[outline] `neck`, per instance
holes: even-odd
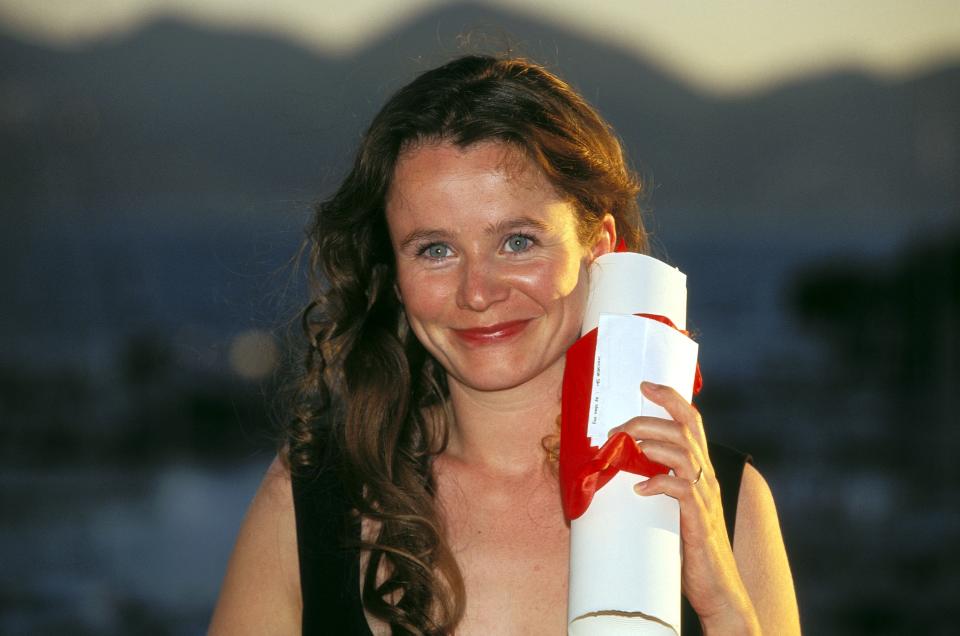
[[[483,468],[489,471],[507,475],[516,475],[541,469],[546,455],[543,445],[544,437],[559,434],[557,419],[560,413],[560,392],[564,361],[562,357],[553,366],[525,384],[502,391],[489,392],[472,389],[448,377],[454,420],[450,427],[447,455],[451,458]]]

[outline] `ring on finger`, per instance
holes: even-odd
[[[702,466],[701,466],[695,479],[690,482],[690,485],[693,486],[697,484],[700,480],[701,479],[703,474],[703,470]]]

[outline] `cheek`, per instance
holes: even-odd
[[[428,277],[412,275],[406,275],[399,271],[397,282],[400,298],[411,324],[421,321],[440,317],[453,299],[450,290],[450,286],[435,276]]]
[[[578,294],[580,287],[585,287],[585,267],[575,258],[547,261],[533,264],[521,271],[515,273],[512,277],[514,284],[527,295],[544,305]]]

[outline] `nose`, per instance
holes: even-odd
[[[476,311],[483,311],[492,305],[507,298],[509,287],[502,273],[498,271],[495,265],[484,261],[474,261],[468,260],[463,266],[457,292],[457,303],[460,308]]]

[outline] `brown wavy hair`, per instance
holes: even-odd
[[[467,55],[424,73],[391,97],[364,135],[351,170],[332,197],[318,204],[307,238],[313,298],[301,317],[309,339],[304,373],[296,383],[293,408],[282,452],[292,472],[323,466],[337,470],[358,516],[373,522],[374,534],[355,545],[369,555],[361,593],[366,612],[390,624],[394,634],[444,634],[452,632],[463,614],[466,601],[462,577],[445,537],[431,461],[446,448],[448,414],[446,375],[411,332],[394,290],[395,262],[385,217],[385,201],[399,156],[414,144],[444,141],[463,147],[482,141],[499,141],[519,149],[541,169],[553,186],[576,206],[580,239],[585,245],[596,233],[606,212],[615,217],[618,236],[634,251],[646,251],[646,241],[637,200],[641,183],[625,162],[621,146],[609,125],[567,84],[537,64],[521,60]]]

